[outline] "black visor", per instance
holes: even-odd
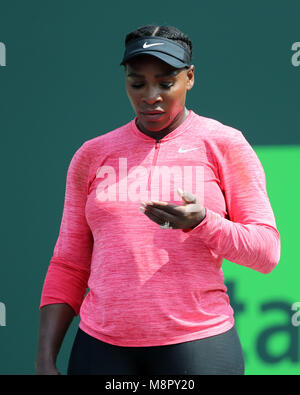
[[[166,38],[160,37],[149,36],[149,37],[138,38],[130,41],[126,47],[124,54],[123,59],[120,65],[125,65],[125,63],[134,57],[139,55],[146,54],[154,56],[176,68],[182,68],[191,65],[191,61],[190,56],[187,50],[181,45],[177,43],[172,40]]]

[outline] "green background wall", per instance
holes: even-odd
[[[272,273],[264,275],[224,260],[223,268],[246,360],[246,374],[300,374],[300,347],[299,326],[292,323],[292,305],[300,300],[299,284],[300,266],[298,253],[300,212],[299,207],[300,136],[299,123],[300,55],[291,45],[300,41],[299,22],[300,0],[274,1],[166,1],[160,2],[118,1],[38,0],[0,0],[0,42],[6,50],[6,66],[0,66],[0,115],[2,184],[1,205],[0,325],[0,374],[33,374],[39,318],[39,302],[42,285],[58,234],[62,214],[66,172],[74,151],[85,141],[129,122],[135,115],[126,96],[123,69],[119,65],[123,53],[125,35],[136,28],[149,23],[174,25],[189,34],[194,46],[195,85],[187,98],[187,107],[202,115],[213,118],[242,131],[259,156],[266,173],[268,192],[282,241],[281,261]],[[79,320],[78,316],[73,322],[63,344],[58,360],[58,369],[65,374],[68,357]]]

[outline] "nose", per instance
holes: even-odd
[[[151,86],[145,91],[144,100],[147,104],[152,105],[157,102],[161,102],[163,100],[161,96],[160,90],[155,87],[151,87]]]

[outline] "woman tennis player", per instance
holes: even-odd
[[[241,131],[186,108],[186,94],[193,88],[195,67],[192,63],[192,43],[186,35],[175,27],[146,25],[126,35],[124,55],[121,64],[124,69],[127,95],[136,115],[131,121],[113,130],[84,142],[73,155],[67,174],[64,208],[59,234],[45,278],[40,303],[40,321],[36,368],[36,374],[58,374],[56,360],[65,335],[73,318],[80,314],[80,320],[68,364],[68,374],[193,375],[241,375],[245,374],[244,357],[222,271],[223,259],[267,275],[274,269],[280,258],[280,237],[267,193],[264,170],[256,154]]]

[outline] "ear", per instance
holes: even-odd
[[[188,68],[190,69],[187,69],[186,74],[187,82],[186,86],[187,90],[193,89],[192,88],[194,84],[194,65],[192,65]]]

